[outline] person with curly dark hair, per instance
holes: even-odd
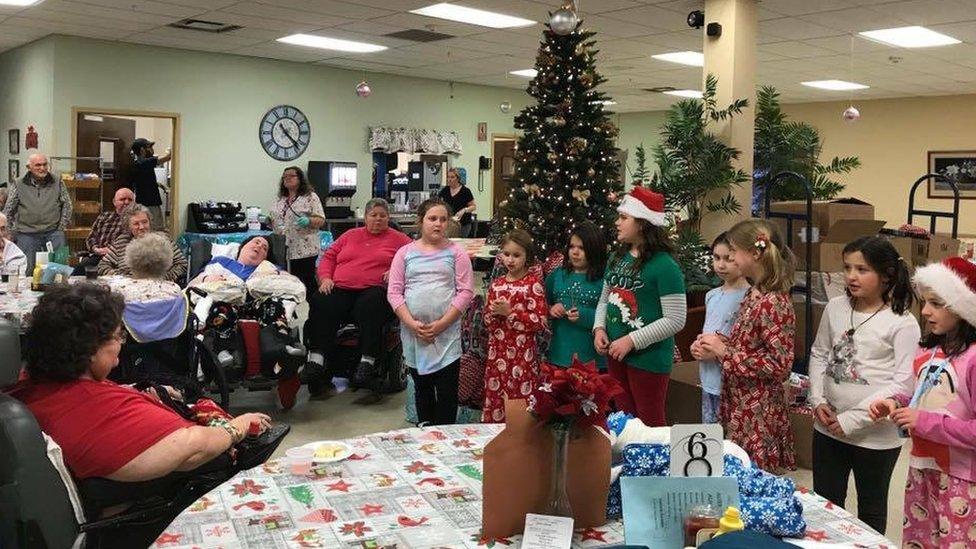
[[[242,440],[252,424],[257,424],[263,432],[271,423],[265,414],[247,413],[214,426],[201,426],[187,420],[162,403],[156,393],[139,391],[110,381],[106,377],[118,363],[118,356],[126,333],[122,324],[123,298],[105,286],[87,283],[54,286],[41,297],[32,314],[32,323],[26,335],[27,378],[12,390],[11,394],[25,403],[37,420],[41,428],[61,446],[66,464],[78,480],[100,477],[123,482],[145,481],[160,478],[177,471],[191,471],[221,455]]]

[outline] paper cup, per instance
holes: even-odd
[[[315,451],[313,449],[305,447],[297,447],[288,449],[285,454],[288,467],[291,474],[303,476],[310,474]]]

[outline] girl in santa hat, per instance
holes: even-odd
[[[974,547],[976,541],[976,406],[976,265],[960,257],[952,257],[917,269],[914,280],[922,305],[921,313],[927,328],[913,366],[912,386],[906,393],[874,402],[869,409],[874,420],[888,418],[912,438],[911,460],[905,494],[903,544],[907,547]]]
[[[594,321],[594,346],[599,354],[608,355],[608,371],[624,387],[624,393],[616,398],[617,405],[624,411],[639,417],[647,426],[664,426],[667,389],[674,356],[674,335],[684,327],[686,316],[686,302],[684,277],[674,258],[669,236],[665,229],[664,196],[645,188],[637,187],[620,204],[616,224],[620,245],[609,261]]]
[[[794,259],[777,229],[766,221],[754,219],[740,222],[727,231],[733,261],[754,285],[741,304],[738,317],[728,338],[718,334],[704,334],[699,341],[706,357],[719,361],[722,366],[720,416],[725,429],[725,436],[746,450],[755,466],[773,472],[795,468],[794,447],[784,384],[791,372],[794,356],[795,315],[790,293],[793,280]]]
[[[489,337],[485,377],[485,392],[482,419],[484,423],[499,423],[505,421],[505,400],[526,399],[537,384],[540,358],[535,335],[546,329],[548,308],[546,301],[542,267],[536,263],[535,247],[531,235],[522,229],[514,229],[503,238],[500,245],[500,256],[507,273],[492,281],[486,296],[484,320]]]

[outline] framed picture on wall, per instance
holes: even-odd
[[[8,140],[9,154],[16,155],[20,153],[20,134],[19,129],[9,129],[8,132]]]
[[[976,150],[971,151],[928,151],[928,173],[942,175],[955,182],[961,199],[976,199]],[[931,179],[928,182],[928,198],[952,198],[953,194],[950,186],[944,182],[937,182]]]
[[[18,179],[20,178],[20,164],[19,160],[15,159],[9,159],[8,162],[8,181],[11,185]]]

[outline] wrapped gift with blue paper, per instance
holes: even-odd
[[[747,529],[778,537],[803,537],[806,529],[802,505],[795,495],[795,485],[793,481],[744,464],[742,460],[730,454],[727,448],[724,457],[724,476],[737,478],[742,517]],[[666,442],[640,443],[632,441],[641,439],[638,428],[643,424],[631,425],[635,420],[624,414],[617,413],[610,416],[608,425],[613,435],[619,437],[625,432],[629,433],[627,443],[620,453],[621,461],[614,470],[619,472],[619,477],[632,476],[670,476],[670,444]],[[619,519],[622,515],[622,504],[619,478],[614,478],[610,488],[607,505],[607,515],[609,519]]]

